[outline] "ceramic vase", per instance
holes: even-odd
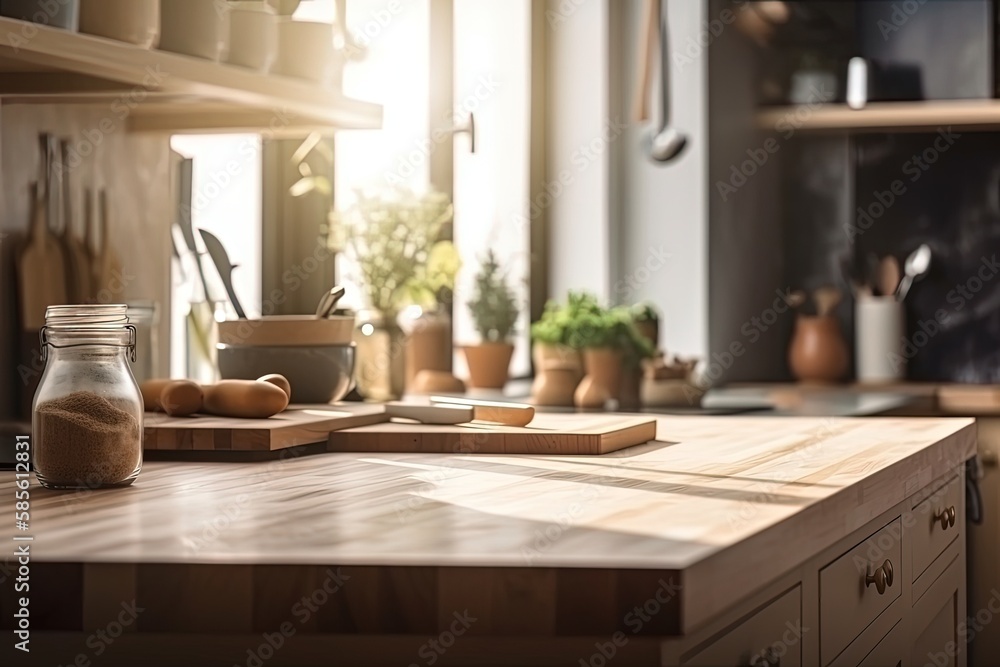
[[[831,315],[817,316],[800,315],[796,320],[795,329],[789,350],[789,366],[794,377],[800,381],[826,383],[832,383],[843,379],[848,369],[849,359],[848,347],[837,318]]]

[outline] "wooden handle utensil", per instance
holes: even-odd
[[[468,406],[474,408],[474,421],[479,421],[518,427],[526,426],[533,420],[535,413],[535,408],[529,405],[503,402],[483,401],[461,397],[454,397],[432,396],[430,400],[432,404]]]

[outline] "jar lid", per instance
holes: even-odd
[[[48,306],[46,310],[46,327],[59,329],[83,327],[99,327],[103,326],[120,327],[129,323],[127,305],[121,304],[82,304],[80,305],[68,305]]]
[[[128,348],[132,362],[136,361],[136,327],[130,324],[126,305],[85,304],[83,305],[70,305],[48,306],[46,310],[46,325],[41,328],[39,335],[42,353],[42,361],[46,361],[49,346],[58,348],[102,345]]]

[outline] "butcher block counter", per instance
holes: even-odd
[[[670,665],[924,664],[923,652],[941,653],[949,664],[966,664],[956,622],[965,618],[964,462],[976,449],[974,421],[966,419],[814,419],[731,417],[676,417],[658,419],[657,441],[600,457],[346,453],[294,456],[261,463],[147,463],[133,488],[62,494],[31,486],[30,531],[14,531],[14,473],[0,476],[0,494],[10,536],[30,536],[31,654],[13,653],[14,664],[111,664],[327,665],[606,665]],[[16,602],[8,566],[0,616],[4,628],[12,629]],[[96,641],[93,634],[109,627],[118,631]]]

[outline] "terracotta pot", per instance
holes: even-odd
[[[570,370],[575,373],[577,382],[583,377],[584,371],[583,359],[580,351],[566,346],[535,342],[533,346],[533,357],[536,373],[554,368]]]
[[[467,346],[462,348],[468,364],[470,377],[468,384],[470,388],[501,389],[505,386],[508,379],[508,371],[514,350],[513,344],[488,342],[473,346]]]
[[[835,382],[841,380],[848,370],[849,354],[846,342],[837,319],[833,316],[800,316],[796,320],[795,329],[789,350],[789,366],[794,376],[800,381],[823,382]]]
[[[409,323],[405,367],[406,387],[412,387],[416,377],[422,370],[451,373],[453,356],[452,339],[452,325],[450,317],[444,311],[433,311],[424,313]]]
[[[603,409],[612,398],[611,394],[607,387],[599,383],[590,375],[584,377],[577,387],[574,393],[574,403],[578,408],[593,409]]]
[[[546,370],[539,371],[532,385],[532,403],[539,406],[562,407],[572,407],[574,403],[574,393],[578,386],[580,379],[574,369],[553,367]]]
[[[608,400],[619,398],[622,376],[622,354],[621,350],[610,348],[588,348],[583,351],[583,356],[586,375],[578,386],[574,396],[574,401],[578,407],[591,408],[602,408]]]

